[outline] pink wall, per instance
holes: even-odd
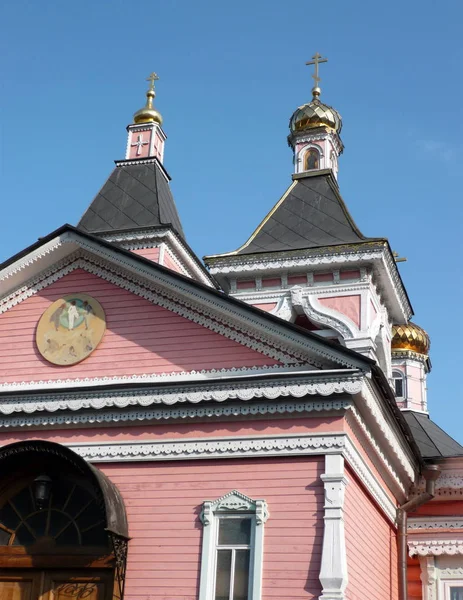
[[[289,275],[287,278],[288,285],[292,285],[303,284],[307,285],[307,275],[303,274],[296,274],[294,275]]]
[[[360,271],[353,270],[351,271],[341,271],[340,274],[340,279],[343,280],[349,280],[356,279],[360,278]]]
[[[185,600],[197,600],[199,579],[202,526],[198,518],[203,501],[216,499],[234,488],[253,498],[263,498],[268,502],[270,517],[265,525],[263,586],[263,600],[313,600],[322,592],[318,580],[323,530],[323,489],[319,477],[323,470],[323,459],[319,457],[303,458],[239,459],[232,460],[123,464],[107,464],[100,467],[118,487],[124,499],[128,513],[130,540],[125,600],[170,600],[174,598]]]
[[[163,264],[168,268],[176,272],[178,272],[184,275],[186,274],[186,271],[180,267],[174,259],[167,247],[165,250],[164,256],[164,260]]]
[[[281,278],[269,278],[267,279],[262,279],[262,288],[276,287],[280,287],[281,285]]]
[[[237,289],[254,289],[255,287],[255,280],[241,280],[236,283]]]
[[[247,367],[275,364],[276,361],[137,296],[83,270],[76,270],[0,316],[0,382],[53,380],[57,379],[129,375],[134,374],[173,372],[218,368]],[[85,361],[72,366],[56,366],[49,363],[38,353],[35,343],[35,330],[40,317],[49,305],[61,296],[75,292],[87,293],[99,301],[106,313],[107,329],[100,345]]]
[[[34,439],[46,440],[65,444],[71,442],[75,444],[112,442],[116,443],[120,442],[159,441],[163,439],[189,439],[215,437],[229,437],[265,435],[269,436],[298,434],[340,432],[343,427],[343,417],[301,417],[292,419],[270,418],[253,419],[248,417],[244,420],[231,419],[227,422],[210,421],[202,423],[164,423],[113,427],[115,426],[60,429],[54,428],[47,430],[7,431],[3,430],[0,434],[0,447],[20,441]]]
[[[132,252],[150,260],[157,263],[159,262],[159,247],[154,247],[156,248],[148,248],[138,249],[132,250]]]
[[[268,303],[254,304],[253,306],[256,308],[258,308],[267,312],[269,312],[275,309],[277,305],[276,301],[275,303]]]
[[[145,158],[149,156],[149,152],[151,137],[151,131],[142,131],[140,132],[131,132],[130,137],[130,153],[129,155],[130,159],[138,159]],[[138,149],[138,146],[132,144],[137,144],[139,137],[143,144]]]
[[[356,600],[363,598],[370,600],[396,600],[398,595],[397,555],[395,531],[382,515],[379,508],[375,505],[354,474],[349,468],[348,473],[349,483],[346,488],[345,509],[345,525],[349,582],[346,593],[347,600]]]
[[[344,314],[348,317],[360,328],[360,295],[351,295],[347,296],[341,296],[325,298],[318,298],[319,302],[323,305]]]
[[[333,274],[331,273],[315,273],[314,276],[314,282],[332,282],[333,280]]]

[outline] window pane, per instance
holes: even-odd
[[[217,550],[217,557],[216,584],[215,600],[229,600],[231,568],[231,564],[232,550]]]
[[[223,518],[219,520],[219,539],[218,541],[219,545],[250,545],[251,525],[251,518]]]
[[[248,590],[249,568],[250,554],[249,550],[236,550],[235,559],[235,568],[234,587],[233,600],[248,600]]]
[[[395,395],[400,398],[403,397],[403,380],[398,378],[394,380],[395,386]]]
[[[458,586],[460,587],[451,587],[450,589],[451,595],[450,600],[463,600],[463,587]]]

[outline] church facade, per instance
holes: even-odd
[[[290,119],[288,142],[295,158],[290,184],[246,242],[233,251],[199,259],[185,239],[164,163],[165,135],[160,114],[154,107],[156,74],[151,75],[146,103],[127,128],[127,150],[76,226],[65,225],[0,265],[0,435],[0,600],[370,600],[463,600],[463,448],[428,417],[425,380],[431,368],[429,335],[412,321],[413,310],[387,238],[362,235],[341,196],[337,179],[342,146],[340,113],[320,100],[317,53],[311,101],[297,108]]]

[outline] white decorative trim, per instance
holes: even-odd
[[[373,447],[373,449],[381,465],[385,470],[387,474],[392,480],[391,485],[404,496],[407,494],[410,481],[407,477],[407,488],[403,483],[394,467],[391,463],[387,455],[383,452],[369,428],[355,406],[352,403],[346,415],[347,419],[357,440],[368,455]],[[363,435],[368,441],[368,445],[364,443],[355,433],[356,426],[360,429]]]
[[[450,555],[450,556],[463,554],[463,535],[461,539],[423,540],[415,541],[409,540],[408,543],[410,556],[431,556]]]
[[[191,383],[188,387],[184,382],[173,387],[143,390],[128,390],[66,393],[41,395],[0,396],[0,413],[6,415],[24,412],[29,415],[38,412],[52,412],[66,410],[78,411],[83,409],[124,408],[131,406],[147,407],[159,404],[170,406],[183,403],[220,402],[231,400],[239,400],[246,401],[264,398],[270,400],[290,397],[298,399],[308,395],[330,396],[334,394],[354,394],[362,389],[361,377],[353,375],[343,378],[341,373],[337,376],[326,376],[313,380],[309,377],[296,379],[274,380],[240,382],[240,376],[253,375],[258,377],[258,371],[233,369],[229,370],[196,373],[196,379],[200,385]],[[207,374],[214,378],[229,376],[235,380],[225,383],[205,382]],[[132,378],[125,378],[124,383],[132,383]],[[64,387],[61,380],[58,387]],[[95,385],[95,381],[91,380],[90,385]],[[286,376],[290,377],[291,373],[287,371]],[[265,370],[259,373],[266,375]]]
[[[448,471],[442,471],[436,482],[436,491],[435,495],[437,498],[442,497],[463,498],[463,470],[458,470],[454,471],[450,470]],[[416,493],[422,492],[425,488],[424,478],[421,478],[416,490]]]
[[[344,457],[340,454],[335,455],[325,455],[325,473],[321,475],[324,486],[325,501],[324,506],[324,531],[319,579],[322,585],[322,593],[318,600],[344,600],[344,593],[348,583],[347,556],[344,527],[344,503],[345,491],[348,481],[344,474]]]
[[[308,318],[315,322],[324,326],[335,330],[345,339],[351,338],[355,337],[355,330],[359,330],[351,320],[342,316],[339,312],[324,306],[320,303],[314,294],[303,294],[303,288],[296,286],[290,290],[292,303],[294,307],[300,308]]]
[[[320,434],[263,436],[223,438],[208,438],[154,441],[122,442],[102,442],[81,444],[75,443],[67,444],[71,449],[90,462],[151,461],[220,458],[283,456],[304,456],[342,453],[363,484],[391,522],[395,522],[396,506],[384,491],[372,472],[346,433],[331,433],[327,435]]]
[[[418,533],[422,530],[445,529],[463,529],[463,518],[454,518],[446,516],[435,516],[433,517],[409,517],[408,522],[408,531]]]
[[[361,393],[362,400],[369,410],[383,434],[386,441],[392,453],[398,460],[403,469],[410,481],[415,481],[415,469],[410,457],[405,452],[402,446],[399,442],[397,436],[384,416],[384,411],[377,399],[373,390],[370,379],[365,378],[363,387]]]

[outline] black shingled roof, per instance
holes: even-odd
[[[463,456],[463,447],[455,440],[446,433],[426,415],[421,413],[416,413],[412,411],[404,411],[404,417],[424,459],[439,458],[447,458],[459,456]]]
[[[180,220],[166,175],[161,171],[162,167],[155,161],[147,164],[132,164],[125,161],[115,168],[106,182],[80,220],[77,227],[85,232],[93,233],[140,228],[163,225],[167,226],[171,225],[180,235],[184,236]]]
[[[361,242],[379,238],[366,238],[358,229],[340,195],[337,183],[330,169],[313,173],[307,173],[293,176],[296,185],[270,215],[249,243],[236,252],[239,254],[248,254],[277,251],[294,250]]]

